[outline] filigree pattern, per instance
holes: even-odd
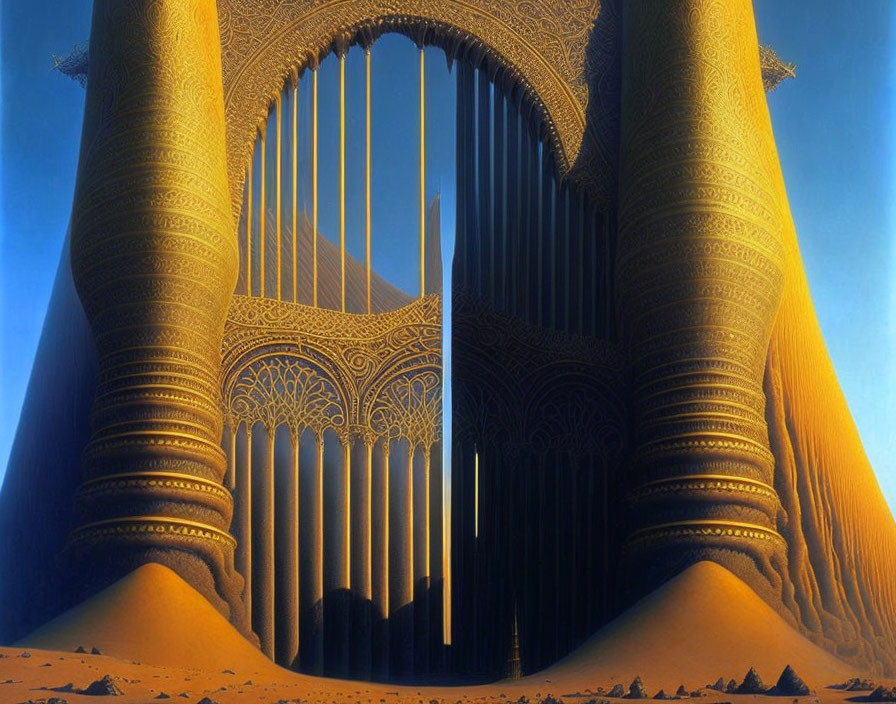
[[[612,463],[621,457],[624,445],[625,405],[620,384],[622,358],[615,344],[593,338],[543,328],[492,310],[486,305],[457,291],[453,298],[454,390],[454,432],[456,436],[481,446],[526,449],[539,454],[558,448],[576,455],[600,455]]]
[[[222,382],[225,415],[231,425],[260,423],[270,432],[285,424],[297,438],[306,427],[318,434],[331,429],[344,440],[356,435],[371,443],[379,439],[406,439],[412,444],[429,448],[439,440],[441,424],[441,304],[439,295],[430,295],[393,312],[371,315],[358,315],[267,299],[235,296],[225,331]]]
[[[245,423],[250,426],[258,422],[269,428],[275,428],[281,424],[286,424],[297,438],[305,427],[311,429],[318,435],[328,428],[341,431],[345,425],[344,403],[332,382],[301,358],[283,356],[270,359],[263,358],[244,368],[237,379],[230,393],[228,410],[232,424]]]
[[[220,27],[228,128],[229,170],[233,208],[238,212],[241,202],[243,174],[257,129],[266,117],[269,103],[296,70],[315,65],[337,42],[368,41],[386,31],[402,31],[421,43],[438,43],[450,51],[469,50],[517,85],[543,113],[545,125],[554,142],[562,171],[576,159],[583,139],[589,87],[585,77],[585,51],[600,8],[598,0],[567,0],[553,4],[549,13],[539,1],[511,2],[504,0],[359,0],[304,0],[298,3],[281,0],[220,0]]]
[[[393,439],[404,438],[414,446],[419,444],[427,449],[431,448],[438,439],[441,422],[441,409],[442,399],[440,374],[432,369],[395,377],[381,389],[369,412],[369,421],[367,427],[371,428],[377,436]]]

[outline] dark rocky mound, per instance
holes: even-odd
[[[723,678],[719,676],[719,679],[713,684],[709,685],[705,688],[721,692],[725,691],[725,683]]]
[[[854,677],[856,678],[851,678],[842,683],[838,684],[830,685],[828,689],[835,689],[851,691],[871,691],[875,689],[875,683],[869,679]]]
[[[661,700],[667,700],[675,698],[665,693],[664,689],[660,689],[658,693],[654,697],[654,699]]]
[[[625,696],[624,688],[622,684],[616,684],[611,689],[607,696],[617,698],[621,698]]]
[[[648,698],[648,695],[641,679],[640,676],[636,676],[636,677],[629,686],[629,693],[624,697],[630,699],[644,699]]]
[[[743,682],[736,688],[736,693],[743,694],[760,694],[765,693],[767,689],[755,669],[751,667],[745,676]]]
[[[810,689],[806,683],[800,678],[789,664],[788,664],[782,672],[775,686],[769,692],[768,694],[784,696],[805,696],[810,694]]]
[[[689,697],[689,693],[688,691],[683,684],[681,685],[680,685],[676,692],[676,696],[679,697]]]
[[[124,694],[123,690],[118,686],[116,682],[111,676],[107,674],[101,679],[93,682],[86,688],[80,691],[80,694],[92,696],[101,696],[105,695],[112,696],[118,696]]]
[[[730,679],[725,687],[724,692],[727,693],[737,693],[738,689],[738,684],[734,679]]]
[[[896,701],[896,687],[887,688],[881,685],[874,689],[870,694],[865,697],[865,701],[872,702],[887,702]]]

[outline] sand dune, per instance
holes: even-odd
[[[627,684],[639,673],[651,693],[662,687],[669,693],[683,682],[689,688],[699,687],[720,677],[741,679],[750,666],[754,666],[768,685],[774,684],[784,667],[790,663],[812,688],[820,688],[854,674],[855,668],[844,663],[812,643],[789,625],[743,582],[726,569],[712,562],[701,562],[691,567],[649,595],[603,628],[578,649],[536,677],[564,683],[574,689],[614,681]]]
[[[612,621],[576,651],[552,667],[518,681],[469,687],[410,687],[331,680],[300,675],[275,666],[237,632],[203,597],[166,566],[147,564],[89,600],[20,641],[16,646],[65,652],[35,652],[30,660],[13,651],[0,652],[0,684],[11,666],[17,675],[15,691],[33,691],[35,686],[57,686],[71,680],[82,685],[106,673],[122,678],[128,694],[121,702],[142,701],[163,689],[168,692],[214,693],[214,700],[224,703],[299,697],[306,701],[339,702],[350,696],[358,702],[457,702],[462,698],[471,702],[516,701],[522,694],[537,702],[549,693],[573,703],[577,692],[590,699],[589,691],[619,683],[627,685],[639,674],[652,697],[661,688],[671,693],[682,683],[691,691],[719,678],[740,680],[750,666],[755,666],[768,686],[773,684],[786,664],[791,664],[823,701],[844,701],[845,693],[823,688],[858,673],[799,634],[738,578],[715,563],[703,562],[693,566]],[[73,655],[77,646],[100,649],[102,656]],[[733,697],[712,692],[706,703]],[[144,663],[136,667],[121,660]]]
[[[122,659],[160,666],[219,671],[226,668],[259,671],[274,669],[272,663],[240,634],[219,612],[172,570],[159,564],[151,563],[143,566],[81,604],[58,617],[24,638],[16,645],[72,652],[81,645],[89,652],[94,646],[103,653]]]

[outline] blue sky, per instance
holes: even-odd
[[[892,419],[896,410],[896,251],[895,136],[896,125],[896,8],[890,0],[845,3],[832,0],[755,0],[761,42],[774,46],[782,58],[797,63],[797,79],[785,82],[769,100],[782,163],[812,291],[825,339],[867,450],[892,509],[896,510],[896,459],[891,451],[896,435]],[[69,217],[77,161],[84,92],[77,84],[49,70],[53,53],[66,53],[75,43],[87,41],[91,0],[16,0],[1,3],[0,28],[2,134],[0,138],[0,388],[0,477],[5,469]],[[411,141],[416,137],[415,114],[400,107],[416,97],[415,68],[400,58],[414,50],[405,39],[397,37],[379,47],[374,59],[404,79],[374,87],[374,113],[407,125],[403,131]],[[434,48],[427,53],[427,74],[433,106],[446,95],[445,62]],[[449,168],[450,149],[438,156],[439,140],[432,138],[428,146],[433,159],[427,191],[431,194],[447,185],[438,177]],[[386,210],[379,215],[384,232],[399,232],[412,221],[399,210]],[[348,86],[358,83],[364,56],[356,49],[349,55]],[[453,111],[430,108],[432,135],[445,128]],[[414,165],[380,158],[381,168],[413,173]],[[363,118],[349,106],[349,132],[361,130]],[[348,179],[357,178],[361,165],[348,162]],[[415,198],[416,181],[409,181],[407,194]]]

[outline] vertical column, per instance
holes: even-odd
[[[389,633],[389,621],[391,605],[390,594],[390,494],[389,467],[390,451],[388,439],[381,439],[374,449],[373,459],[376,463],[375,474],[378,478],[377,495],[378,499],[375,509],[375,523],[378,528],[377,552],[375,562],[377,566],[373,573],[373,591],[375,603],[379,618],[374,640],[376,644],[375,659],[376,673],[379,678],[387,678],[390,672]]]
[[[259,578],[255,593],[257,597],[255,606],[256,616],[255,623],[263,651],[269,658],[274,659],[275,647],[275,521],[274,496],[275,448],[276,432],[274,428],[266,428],[267,441],[265,458],[266,462],[258,485],[260,489],[259,504],[259,515],[256,521],[256,526],[260,533],[261,552],[258,556],[259,563],[257,573]]]
[[[291,300],[297,303],[297,283],[298,255],[297,240],[298,234],[297,223],[298,201],[298,114],[299,80],[297,75],[293,76],[291,106],[292,110],[291,155],[291,184],[292,188],[291,229],[291,261],[292,295]],[[296,447],[298,442],[296,438]]]
[[[339,227],[340,249],[340,304],[342,313],[346,311],[346,242],[345,219],[345,133],[346,129],[345,114],[345,61],[347,46],[339,51]]]
[[[504,292],[507,273],[504,266],[506,245],[505,216],[505,171],[506,167],[505,136],[505,99],[497,81],[493,86],[492,122],[494,135],[493,144],[493,168],[492,177],[493,199],[493,238],[494,246],[491,257],[490,278],[490,303],[495,310],[505,311]]]
[[[248,624],[252,623],[253,606],[252,601],[252,575],[253,571],[252,558],[252,426],[248,422],[244,425],[245,453],[243,461],[239,466],[239,475],[237,483],[240,488],[236,517],[236,531],[239,539],[237,551],[237,567],[244,578],[243,600]]]
[[[253,295],[252,284],[252,259],[253,237],[252,233],[254,192],[253,187],[254,159],[254,147],[253,154],[249,166],[247,174],[247,189],[248,193],[246,206],[247,208],[246,225],[246,295],[250,297]]]
[[[371,256],[371,145],[371,46],[366,46],[365,51],[365,176],[365,258],[366,280],[366,313],[371,314],[371,275],[372,269]]]
[[[425,293],[425,273],[426,247],[425,243],[426,235],[426,180],[425,157],[425,55],[423,46],[420,46],[419,51],[419,224],[419,297],[423,297]]]
[[[481,300],[487,300],[492,284],[490,275],[493,253],[493,216],[491,174],[491,98],[490,94],[491,83],[485,66],[480,66],[478,71],[477,116],[477,136],[476,155],[477,161],[478,220],[477,243],[479,256],[477,260],[475,290]]]
[[[617,276],[621,316],[633,380],[634,439],[632,508],[624,558],[630,582],[643,592],[696,560],[712,559],[734,571],[771,604],[780,599],[785,544],[775,528],[779,504],[772,482],[773,460],[769,447],[762,385],[770,333],[777,310],[783,278],[782,219],[772,172],[776,158],[767,129],[767,104],[762,84],[752,4],[739,0],[635,0],[625,3]],[[712,489],[720,478],[727,488],[723,494]]]
[[[541,167],[541,216],[539,269],[540,321],[545,327],[557,328],[556,315],[559,283],[554,278],[556,250],[556,231],[554,194],[553,161],[546,141],[540,145],[542,152]]]
[[[538,126],[532,123],[531,112],[535,109],[530,106],[530,120],[528,120],[527,140],[528,160],[527,168],[524,172],[528,179],[528,191],[527,198],[528,206],[526,243],[527,279],[526,291],[528,295],[526,314],[529,322],[535,324],[540,324],[540,293],[539,289],[540,233],[539,223],[540,221],[539,188],[541,168],[539,146],[537,134]]]
[[[315,461],[311,501],[310,532],[308,544],[311,551],[310,560],[311,582],[308,586],[309,598],[305,608],[310,610],[311,620],[308,631],[314,642],[303,639],[304,646],[309,648],[313,674],[323,674],[324,662],[324,615],[323,606],[324,584],[323,556],[324,544],[324,512],[323,508],[324,492],[324,485],[323,471],[324,467],[323,430],[315,434]]]
[[[518,292],[520,284],[517,252],[522,243],[519,230],[520,225],[519,214],[520,197],[519,188],[520,183],[519,170],[519,109],[517,101],[511,94],[505,98],[507,112],[506,149],[507,173],[506,183],[505,242],[505,308],[507,312],[515,315],[519,315]]]
[[[315,64],[312,68],[312,138],[311,157],[312,179],[312,302],[313,307],[318,307],[318,240],[319,236],[318,229],[318,69]]]
[[[92,437],[84,453],[85,478],[100,489],[78,501],[79,522],[68,541],[74,558],[93,588],[103,587],[145,561],[161,562],[178,572],[245,633],[240,577],[233,568],[235,541],[228,533],[233,501],[220,484],[227,468],[221,444],[223,421],[217,396],[223,326],[238,274],[238,243],[229,195],[218,21],[215,0],[157,4],[148,0],[97,0],[94,5],[89,76],[77,185],[71,221],[71,262],[75,283],[88,318],[98,354],[98,383],[92,413]],[[190,475],[202,479],[161,498],[158,474]],[[127,503],[114,476],[130,475]],[[201,523],[202,530],[185,531],[188,524]]]
[[[260,297],[266,297],[266,279],[265,266],[268,235],[266,222],[267,208],[266,179],[267,175],[266,154],[266,139],[268,124],[266,120],[264,128],[261,130],[259,143],[260,155],[259,232],[259,269]]]
[[[228,449],[227,458],[227,471],[225,485],[231,491],[235,488],[236,482],[236,466],[237,462],[236,453],[236,438],[237,430],[233,425],[234,421],[232,419],[227,422],[225,437]]]
[[[414,536],[413,572],[414,634],[414,662],[415,674],[428,672],[430,665],[430,613],[432,580],[431,565],[431,518],[430,447],[421,443],[413,453],[411,475],[414,482],[414,513],[415,519],[412,529]]]
[[[533,170],[537,167],[537,162],[533,163],[529,134],[529,125],[524,118],[527,113],[525,106],[521,106],[519,131],[520,137],[520,164],[518,172],[519,186],[519,195],[517,200],[518,212],[517,220],[518,224],[517,270],[518,284],[517,314],[530,321],[532,282],[530,274],[530,261],[531,243],[530,230],[532,226],[530,209],[532,205],[530,184]]]
[[[292,454],[286,507],[288,530],[284,569],[288,576],[286,583],[293,585],[283,594],[278,596],[278,613],[285,616],[282,626],[285,632],[285,652],[277,659],[285,666],[290,666],[295,662],[299,652],[300,636],[299,628],[300,598],[300,569],[299,565],[300,535],[299,525],[300,487],[300,430],[294,427],[290,432],[290,438]]]
[[[275,102],[276,133],[275,178],[275,206],[276,210],[275,221],[276,253],[276,300],[282,300],[282,93],[278,93]]]
[[[372,509],[373,479],[373,437],[366,435],[352,439],[352,530],[351,579],[352,599],[350,643],[351,657],[350,676],[369,680],[372,674],[373,630],[373,617],[374,599],[372,565],[373,531]]]
[[[407,551],[405,563],[403,567],[403,585],[402,589],[406,597],[406,602],[410,604],[412,612],[415,580],[416,575],[415,554],[416,545],[415,541],[414,478],[414,462],[415,446],[409,442],[406,463],[405,479],[406,483],[405,504],[405,521],[404,526]]]

